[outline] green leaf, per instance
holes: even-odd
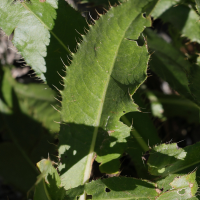
[[[170,8],[159,17],[160,18],[164,21],[162,22],[167,22],[171,23],[174,27],[180,31],[181,35],[189,38],[192,42],[196,42],[200,43],[200,28],[199,15],[192,9],[187,6],[181,5],[177,5],[179,6],[174,6]]]
[[[150,102],[151,111],[153,116],[157,117],[164,121],[165,120],[166,120],[165,116],[163,115],[164,113],[164,109],[162,104],[157,97],[153,92],[148,91],[147,90],[146,95]]]
[[[152,55],[152,61],[150,62],[150,66],[153,71],[160,77],[168,82],[172,88],[178,92],[180,94],[193,101],[195,101],[193,95],[190,90],[188,77],[190,73],[192,66],[189,61],[185,60],[185,59],[182,53],[174,48],[171,44],[169,44],[166,42],[155,33],[149,29],[145,30],[145,34],[147,37],[147,41],[150,48],[156,52]]]
[[[66,56],[71,54],[69,49],[74,50],[76,46],[76,38],[80,37],[76,30],[81,33],[83,33],[83,27],[88,27],[83,17],[76,11],[72,8],[63,0],[47,0],[44,2],[38,0],[24,1],[22,2],[18,1],[14,2],[6,0],[2,0],[0,3],[0,15],[1,17],[0,26],[8,36],[14,31],[13,43],[25,59],[28,65],[32,67],[40,78],[48,83],[52,88],[54,84],[58,88],[63,88],[58,82],[62,79],[57,72],[64,76],[63,68],[61,58],[66,64],[68,60]]]
[[[170,185],[172,188],[168,191],[164,193],[163,193],[157,198],[158,200],[171,199],[181,199],[179,200],[185,199],[189,199],[195,196],[196,193],[198,188],[198,185],[195,179],[196,179],[196,172],[192,172],[194,173],[190,173],[190,174],[178,177],[175,178],[170,184]]]
[[[155,52],[152,56],[152,60],[150,64],[151,69],[159,76],[170,84],[170,86],[180,94],[199,105],[200,105],[200,101],[199,84],[200,68],[197,64],[192,64],[184,58],[183,54],[175,48],[170,44],[166,42],[155,33],[149,29],[144,31],[147,38],[148,45],[150,46],[151,50],[155,50]],[[198,59],[197,62],[198,65]]]
[[[132,178],[124,177],[115,177],[111,178],[105,179],[100,179],[96,181],[92,181],[92,182],[85,185],[85,190],[87,194],[92,196],[92,200],[101,200],[105,199],[110,200],[132,200],[141,199],[145,200],[154,199],[158,196],[158,192],[156,190],[156,184],[144,180],[140,180]],[[76,193],[76,196],[80,195],[80,187],[67,191],[67,197],[69,192],[71,195],[73,190],[74,197]],[[69,200],[74,199],[76,198],[72,198]]]
[[[200,109],[198,105],[189,100],[184,98],[184,97],[176,95],[166,95],[158,93],[154,93],[154,97],[157,97],[155,98],[149,98],[149,95],[147,95],[150,101],[153,115],[156,116],[154,113],[155,111],[155,107],[152,106],[152,104],[157,105],[159,105],[158,104],[162,106],[162,114],[166,117],[171,117],[178,116],[184,118],[189,122],[187,123],[200,123],[200,118],[199,120],[200,113]]]
[[[54,119],[59,121],[59,114],[51,107],[50,102],[55,106],[56,103],[53,97],[55,93],[49,88],[43,84],[28,84],[24,85],[16,82],[11,76],[9,69],[5,68],[1,86],[0,109],[0,114],[4,127],[4,133],[1,140],[6,141],[6,144],[2,143],[0,146],[1,149],[0,154],[0,159],[6,162],[1,162],[0,169],[1,176],[20,190],[26,192],[35,183],[37,172],[34,164],[39,161],[41,157],[45,157],[49,154],[52,155],[56,155],[55,148],[53,144],[54,140],[53,131],[58,130],[58,126],[55,122],[54,124],[52,114],[55,118]],[[49,126],[52,130],[52,132],[45,128]],[[12,166],[12,173],[10,173],[10,166]],[[14,155],[15,159],[12,159]],[[7,149],[5,148],[11,146]]]
[[[179,0],[159,0],[156,6],[152,12],[151,14],[155,19],[159,17],[161,15],[167,10],[171,7],[177,5],[175,4],[179,3]]]
[[[34,195],[34,200],[39,200],[43,199],[52,200],[60,200],[64,199],[65,193],[65,191],[63,187],[61,187],[61,181],[57,171],[53,166],[51,161],[46,159],[44,159],[37,163],[37,167],[38,167],[41,173],[38,177],[38,179],[36,183]]]
[[[153,146],[155,144],[160,143],[160,139],[159,139],[157,131],[151,120],[149,115],[147,109],[145,109],[146,106],[142,100],[140,96],[139,89],[133,96],[134,101],[139,107],[141,111],[142,112],[132,112],[127,114],[121,118],[122,122],[129,126],[133,125],[133,129],[131,130],[131,134],[129,138],[127,138],[127,149],[126,151],[131,158],[134,163],[134,166],[137,172],[138,177],[147,179],[149,176],[146,165],[144,165],[144,160],[142,160],[142,158],[145,152],[149,150],[149,146]]]
[[[200,98],[199,83],[200,79],[199,81],[200,73],[200,66],[198,65],[193,65],[190,71],[189,77],[188,77],[190,85],[189,86],[193,97],[195,101],[199,106],[200,104]]]
[[[176,177],[182,175],[187,174],[194,170],[198,165],[200,161],[200,157],[197,153],[200,149],[200,144],[199,142],[195,144],[184,148],[183,149],[178,147],[176,143],[170,144],[164,144],[157,146],[156,146],[150,151],[150,155],[147,163],[149,168],[149,172],[153,175],[158,176],[157,181],[158,187],[161,188],[163,187],[165,191],[170,189],[172,187],[168,184]],[[197,176],[198,178],[199,171],[197,171]]]
[[[195,195],[197,191],[198,187],[196,180],[195,181],[196,175],[196,171],[187,175],[177,177],[173,179],[170,183],[171,188],[168,192],[163,192],[159,189],[155,183],[150,182],[143,180],[139,180],[134,178],[120,177],[116,177],[105,179],[100,179],[96,181],[93,181],[89,183],[84,185],[85,190],[92,200],[101,200],[105,199],[112,200],[133,200],[140,199],[145,200],[150,199],[152,200],[157,199],[161,200],[168,199],[177,199],[177,200],[194,198],[195,200]],[[67,197],[70,197],[69,200],[75,200],[79,196],[80,196],[83,191],[83,187],[79,187],[68,190],[66,193]]]
[[[101,163],[100,168],[101,172],[114,173],[118,173],[120,164],[119,158],[126,148],[126,139],[130,134],[131,127],[128,127],[119,121],[120,117],[126,113],[132,111],[137,111],[137,107],[132,101],[131,96],[140,85],[146,78],[147,64],[149,57],[146,46],[139,47],[135,41],[146,26],[150,26],[150,21],[142,16],[142,7],[149,3],[145,0],[140,1],[130,1],[112,9],[107,14],[102,16],[90,30],[87,36],[83,38],[83,42],[76,54],[73,57],[73,62],[67,71],[67,77],[65,83],[65,88],[62,94],[63,99],[62,104],[62,123],[59,138],[59,153],[61,161],[59,167],[62,183],[66,189],[77,186],[86,182],[89,180],[94,153],[96,152],[97,156],[96,161]]]
[[[197,9],[200,15],[200,0],[195,0]]]

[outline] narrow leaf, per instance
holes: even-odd
[[[130,134],[131,127],[128,127],[119,121],[120,117],[126,113],[132,111],[137,111],[137,107],[132,101],[131,96],[140,85],[146,78],[147,64],[149,57],[146,46],[139,47],[135,41],[146,26],[150,26],[150,21],[142,16],[142,7],[148,3],[146,0],[138,1],[129,1],[115,8],[111,8],[109,12],[103,16],[96,22],[95,26],[90,28],[88,35],[83,37],[83,42],[76,54],[73,57],[73,62],[67,71],[67,78],[65,82],[65,88],[63,92],[62,111],[62,122],[59,140],[59,153],[61,161],[59,167],[62,183],[66,189],[77,186],[86,182],[89,180],[94,153],[96,152],[97,156],[96,161],[101,163],[100,168],[101,172],[114,173],[118,173],[120,164],[118,159],[124,151],[126,146],[126,139]]]

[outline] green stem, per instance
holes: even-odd
[[[143,139],[137,131],[136,129],[135,129],[131,131],[131,133],[134,137],[145,152],[149,150],[149,148],[145,141]],[[131,124],[128,119],[124,116],[122,116],[121,119],[126,125],[131,126]]]

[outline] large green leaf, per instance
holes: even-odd
[[[178,147],[176,143],[170,144],[164,144],[157,146],[154,147],[150,152],[150,156],[148,160],[149,172],[153,175],[158,176],[157,181],[159,189],[160,188],[164,187],[164,190],[168,190],[172,187],[168,184],[176,177],[185,174],[187,174],[194,170],[198,166],[200,161],[200,156],[195,152],[198,152],[200,148],[200,144],[199,142],[193,145],[189,146],[188,146],[182,149]],[[197,178],[199,173],[197,169]]]
[[[43,80],[47,82],[50,86],[55,85],[58,89],[63,87],[58,83],[62,79],[57,72],[64,76],[62,60],[67,64],[67,55],[70,55],[70,49],[73,52],[77,44],[75,39],[80,37],[76,30],[81,33],[83,33],[83,27],[88,27],[83,17],[63,0],[51,0],[41,1],[37,0],[25,1],[15,1],[1,0],[0,5],[0,15],[1,17],[0,26],[8,36],[14,31],[14,35],[13,42],[28,64],[33,68],[38,76]]]
[[[90,199],[95,200],[105,200],[103,199],[112,200],[153,200],[157,199],[162,200],[171,199],[175,199],[179,200],[188,199],[195,197],[198,187],[196,180],[196,174],[195,172],[182,176],[176,178],[170,182],[171,189],[167,192],[163,192],[158,188],[156,184],[148,181],[125,177],[116,177],[94,181],[85,185],[84,187],[79,187],[67,191],[66,194],[69,200],[76,200],[78,195],[79,197],[83,192],[83,188],[84,188],[88,195],[90,195]]]
[[[70,197],[69,200],[74,200],[82,193],[84,188],[88,195],[91,195],[92,200],[105,200],[103,199],[112,200],[132,200],[141,199],[146,200],[151,199],[151,200],[155,199],[158,195],[158,193],[156,189],[156,184],[144,180],[140,180],[132,178],[124,177],[115,177],[111,178],[105,179],[100,179],[87,184],[83,187],[78,187],[73,189],[66,192],[66,195]]]
[[[83,42],[76,54],[73,57],[73,63],[67,70],[67,77],[65,81],[65,88],[62,94],[63,99],[62,104],[62,123],[59,138],[59,153],[61,162],[59,167],[62,183],[66,189],[77,186],[86,182],[89,180],[94,153],[96,152],[97,156],[96,161],[101,163],[100,168],[101,172],[114,173],[118,173],[120,164],[118,159],[124,151],[126,146],[126,139],[130,134],[131,127],[125,125],[119,121],[120,117],[126,113],[132,111],[137,111],[137,107],[133,102],[131,96],[140,85],[146,78],[147,64],[149,57],[146,46],[139,47],[133,40],[137,39],[145,26],[150,26],[150,20],[144,18],[141,12],[143,7],[149,2],[145,0],[136,1],[129,1],[117,7],[111,9],[106,15],[102,16],[90,30],[87,36],[83,37]]]
[[[34,184],[37,175],[37,171],[34,164],[39,161],[43,157],[47,157],[49,153],[52,157],[56,155],[55,147],[52,143],[54,142],[54,131],[58,131],[58,125],[52,121],[54,120],[59,121],[59,114],[52,108],[50,104],[56,105],[56,100],[52,97],[56,94],[52,90],[43,84],[29,84],[25,85],[18,83],[12,79],[10,71],[6,69],[1,83],[0,110],[0,115],[4,128],[2,136],[2,140],[6,142],[0,144],[0,160],[1,158],[0,170],[1,176],[20,190],[26,192]],[[51,131],[47,130],[48,125],[51,129]],[[42,112],[39,115],[38,112]]]

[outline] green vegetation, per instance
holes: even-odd
[[[45,83],[22,84],[13,79],[9,71],[14,66],[1,66],[0,75],[0,130],[2,134],[0,144],[0,175],[8,183],[35,200],[84,200],[88,199],[99,200],[166,199],[198,199],[199,171],[198,167],[200,162],[200,144],[197,139],[195,144],[181,148],[175,143],[168,142],[160,133],[159,126],[151,119],[155,119],[162,123],[175,116],[184,118],[188,124],[200,124],[200,88],[200,59],[199,55],[200,45],[200,0],[151,0],[105,1],[91,0],[78,2],[97,8],[107,8],[106,13],[100,14],[96,11],[96,21],[91,16],[86,20],[82,15],[63,0],[11,0],[0,0],[0,28],[8,35],[14,32],[12,41],[27,63],[35,72],[35,76]],[[160,89],[156,90],[151,87],[152,82],[158,89],[162,83],[168,83],[169,95]],[[155,21],[166,25],[167,31],[158,31]],[[152,80],[151,73],[160,81],[156,84],[156,78]],[[130,161],[131,165],[126,164],[126,160]]]

